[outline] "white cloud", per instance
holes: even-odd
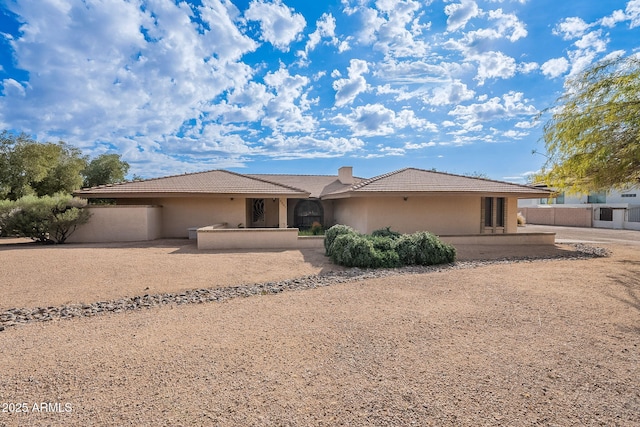
[[[562,36],[564,40],[568,40],[577,38],[582,37],[585,33],[590,27],[584,20],[578,17],[570,17],[556,25],[553,31],[554,34]]]
[[[429,24],[420,24],[420,15],[415,15],[421,6],[420,2],[413,0],[377,0],[376,5],[381,14],[382,21],[377,31],[377,38],[373,46],[380,50],[386,55],[393,57],[423,57],[428,51],[428,45],[421,37],[424,30],[428,29]]]
[[[24,87],[20,83],[13,79],[9,78],[2,81],[2,94],[7,97],[24,98],[26,92]]]
[[[514,130],[509,130],[502,133],[503,136],[508,138],[515,139],[521,139],[529,135],[529,132],[518,131]]]
[[[486,102],[473,104],[466,106],[459,105],[448,113],[450,115],[455,116],[461,119],[469,125],[477,126],[479,122],[485,122],[500,119],[506,119],[521,116],[531,116],[537,113],[536,108],[531,104],[529,100],[525,99],[523,93],[511,91],[500,98],[496,97],[490,98]]]
[[[437,126],[425,119],[417,117],[414,111],[409,109],[402,109],[396,116],[394,123],[395,128],[405,128],[410,127],[417,130],[424,131],[428,131],[437,132]]]
[[[590,49],[598,53],[605,52],[608,40],[602,40],[602,30],[590,32],[584,35],[578,40],[573,44],[580,49],[585,50]]]
[[[520,121],[522,122],[517,122],[515,125],[516,128],[523,129],[530,129],[536,126],[536,123],[532,121]]]
[[[622,22],[628,19],[628,17],[623,10],[616,10],[610,15],[605,17],[600,20],[600,25],[611,28],[618,24],[616,23]]]
[[[281,0],[276,0],[270,3],[265,2],[261,0],[253,0],[245,14],[246,19],[250,21],[256,21],[260,23],[261,33],[261,39],[272,44],[273,46],[282,51],[289,51],[290,44],[298,38],[300,34],[306,26],[306,21],[302,15],[298,13],[294,13],[293,9],[283,4]]]
[[[453,32],[465,27],[469,20],[479,15],[480,11],[475,1],[471,0],[461,0],[461,3],[455,3],[446,5],[444,10],[446,15],[448,16],[447,21],[447,31]]]
[[[546,76],[551,78],[555,78],[565,73],[569,69],[570,65],[567,59],[562,57],[549,60],[542,64],[541,69],[542,73]]]
[[[265,138],[265,145],[270,149],[265,154],[279,159],[322,158],[338,157],[361,150],[365,145],[364,141],[358,138],[333,137],[323,138],[319,138],[307,135],[303,136],[295,136],[276,135],[276,136]]]
[[[590,49],[584,50],[579,49],[574,51],[569,52],[569,57],[571,64],[571,69],[568,76],[574,76],[581,72],[593,63],[596,58],[596,52]]]
[[[381,104],[368,104],[364,106],[359,106],[354,109],[348,114],[339,114],[335,116],[333,120],[335,124],[349,127],[355,136],[380,136],[393,134],[398,129],[407,128],[411,128],[423,131],[428,131],[437,132],[437,126],[425,119],[416,116],[415,112],[409,109],[404,109],[397,113]]]
[[[519,73],[528,74],[540,68],[539,64],[535,62],[529,62],[527,63],[520,63],[517,68]]]
[[[478,70],[475,78],[478,82],[479,85],[483,85],[486,79],[491,78],[499,78],[506,79],[514,76],[517,68],[515,59],[500,52],[491,51],[479,55],[475,55],[472,59],[478,62]]]
[[[329,39],[331,44],[338,45],[339,42],[335,35],[336,23],[335,18],[329,13],[324,13],[316,23],[316,30],[310,34],[304,51],[300,51],[298,55],[306,59],[310,51],[314,50],[323,38]]]
[[[640,0],[630,0],[627,4],[625,10],[627,17],[630,21],[630,28],[634,28],[640,26]]]
[[[528,33],[523,22],[519,20],[515,14],[506,14],[500,9],[489,12],[489,19],[497,22],[497,31],[500,36],[508,38],[512,43],[527,36]]]
[[[462,102],[473,98],[475,94],[474,90],[468,89],[467,85],[459,80],[454,80],[433,89],[432,96],[424,101],[429,104],[438,106],[452,104],[458,104]]]
[[[358,94],[366,91],[368,87],[366,80],[362,75],[369,72],[367,62],[359,59],[352,59],[348,68],[348,78],[335,80],[332,87],[336,90],[335,99],[335,104],[338,108],[354,101]]]
[[[433,147],[437,145],[435,142],[429,142],[425,143],[405,143],[404,148],[404,149],[409,150],[418,150],[426,148]]]
[[[229,88],[245,85],[253,70],[236,60],[257,46],[255,42],[240,33],[232,22],[238,11],[232,5],[213,0],[193,11],[187,4],[162,1],[148,4],[143,11],[137,4],[121,0],[107,0],[88,4],[67,0],[52,2],[26,0],[15,5],[13,10],[24,22],[21,35],[11,42],[18,66],[30,73],[24,100],[10,94],[0,99],[0,115],[14,127],[34,133],[67,129],[65,139],[82,147],[96,140],[125,138],[143,134],[150,135],[149,141],[162,141],[164,136],[179,132],[185,122],[194,117],[194,110]],[[215,29],[201,32],[191,18],[197,12],[206,24],[215,19]],[[42,118],[37,123],[28,118],[35,116]]]
[[[393,124],[396,116],[394,111],[387,108],[380,104],[369,104],[364,106],[360,106],[354,109],[350,114],[346,115],[339,114],[335,117],[334,122],[339,125],[344,125],[350,127],[355,136],[369,136],[386,135],[394,133],[394,128]]]
[[[281,68],[275,72],[269,73],[265,76],[264,80],[268,87],[275,92],[275,96],[269,101],[265,108],[266,114],[262,121],[262,125],[270,128],[276,133],[305,132],[312,132],[315,128],[318,122],[309,114],[305,114],[309,109],[309,104],[304,91],[311,81],[308,77],[300,75],[291,75],[285,67],[281,65]]]

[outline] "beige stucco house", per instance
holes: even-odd
[[[368,179],[353,177],[352,167],[343,167],[334,175],[241,174],[224,170],[217,170],[88,188],[76,191],[75,196],[91,199],[112,199],[116,205],[96,205],[91,208],[93,214],[90,223],[78,229],[70,240],[80,242],[151,240],[158,238],[183,238],[198,230],[198,237],[207,230],[253,230],[307,228],[315,221],[326,227],[336,224],[346,224],[365,234],[385,226],[404,233],[426,230],[439,235],[458,236],[462,235],[513,234],[517,231],[517,199],[549,197],[548,191],[528,186],[412,168],[403,169]],[[239,239],[237,232],[229,239]]]

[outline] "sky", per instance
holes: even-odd
[[[565,82],[594,62],[614,56],[636,54],[640,48],[640,0],[322,0],[0,0],[0,129],[29,134],[38,141],[67,141],[91,157],[116,152],[131,165],[130,174],[146,178],[223,168],[243,173],[337,174],[339,166],[353,166],[355,176],[370,177],[408,166],[460,174],[480,174],[493,179],[522,183],[545,163],[542,128],[549,115],[545,112],[563,92]]]

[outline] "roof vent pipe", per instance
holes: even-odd
[[[354,169],[350,166],[344,166],[339,168],[338,173],[338,179],[341,183],[346,185],[350,185],[354,184],[353,174],[352,169]]]

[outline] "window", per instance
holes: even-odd
[[[621,197],[625,198],[636,197],[636,194],[634,193],[628,193],[626,194],[622,194]]]
[[[505,214],[504,216],[505,210],[505,198],[497,198],[496,201],[496,226],[499,227],[504,227],[505,223]]]
[[[493,227],[493,198],[488,197],[484,199],[484,223],[485,227]]]
[[[597,193],[593,193],[588,196],[587,203],[594,204],[602,203],[606,203],[606,193],[604,192],[599,192]]]
[[[600,208],[599,211],[599,220],[602,221],[613,221],[613,209],[611,208]]]
[[[484,226],[488,228],[497,227],[505,227],[506,198],[496,198],[486,197],[483,202],[484,216]]]
[[[558,193],[555,199],[555,203],[558,204],[564,204],[565,202],[565,194],[564,192],[562,193]]]

